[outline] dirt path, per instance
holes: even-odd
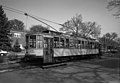
[[[35,67],[31,68],[33,67],[26,69],[22,69],[8,72],[0,73],[0,83],[119,83],[119,79],[120,80],[118,72],[117,73],[116,69],[112,68],[113,69],[105,67],[103,65],[90,63],[90,62],[94,62],[95,63],[95,61],[98,62],[108,61],[112,59],[106,60],[107,59],[101,60],[97,59],[99,60],[90,61],[92,60],[85,61],[69,62],[68,61],[67,65],[56,67],[51,68],[43,69],[39,67]]]

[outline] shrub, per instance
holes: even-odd
[[[13,51],[16,52],[21,52],[22,51],[19,44],[18,39],[17,39],[14,46],[13,47]]]
[[[0,56],[0,63],[4,63],[8,61],[8,57],[6,56]]]
[[[8,57],[8,58],[10,61],[15,60],[17,60],[17,54],[13,52],[11,52],[7,55]]]

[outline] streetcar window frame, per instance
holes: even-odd
[[[60,47],[59,42],[60,44],[60,38],[58,37],[54,37],[54,48],[59,48]]]
[[[81,49],[84,49],[84,41],[82,39],[81,43],[82,45],[81,44]]]
[[[78,48],[81,49],[81,40],[78,40]]]
[[[78,40],[76,39],[74,39],[74,48],[78,48]]]
[[[69,48],[74,48],[74,39],[69,39]]]
[[[70,42],[69,43],[69,38],[64,39],[66,40],[65,43],[65,47],[68,48],[69,48]]]
[[[36,48],[36,35],[30,35],[29,38],[28,42],[29,40],[29,47],[32,48]]]
[[[36,35],[36,46],[37,44],[36,48],[43,48],[43,36],[41,35]]]
[[[65,39],[61,37],[60,36],[60,40],[59,44],[60,48],[65,48]]]

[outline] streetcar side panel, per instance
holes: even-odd
[[[43,49],[42,48],[40,49],[34,49],[30,48],[32,49],[28,49],[28,54],[31,55],[39,56],[43,56]]]
[[[98,52],[99,54],[98,49],[74,49],[60,48],[55,48],[54,51],[54,57],[67,56],[78,56],[85,55],[83,56],[93,54],[98,54]]]
[[[41,56],[43,56],[43,36],[40,34],[27,34],[26,37],[26,41],[27,49],[26,52],[27,50],[27,55]]]

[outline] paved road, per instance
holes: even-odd
[[[106,59],[104,59],[98,60],[100,59],[96,60],[91,61],[91,60],[75,62],[68,62],[67,65],[56,67],[44,69],[40,68],[39,67],[35,68],[34,67],[29,69],[20,69],[8,72],[0,73],[0,83],[119,83],[120,80],[119,75],[118,68],[112,68],[114,69],[107,68],[97,64],[92,64],[91,62],[95,61],[98,62],[105,61]],[[112,60],[109,58],[109,60],[107,59],[108,60],[106,61]]]

